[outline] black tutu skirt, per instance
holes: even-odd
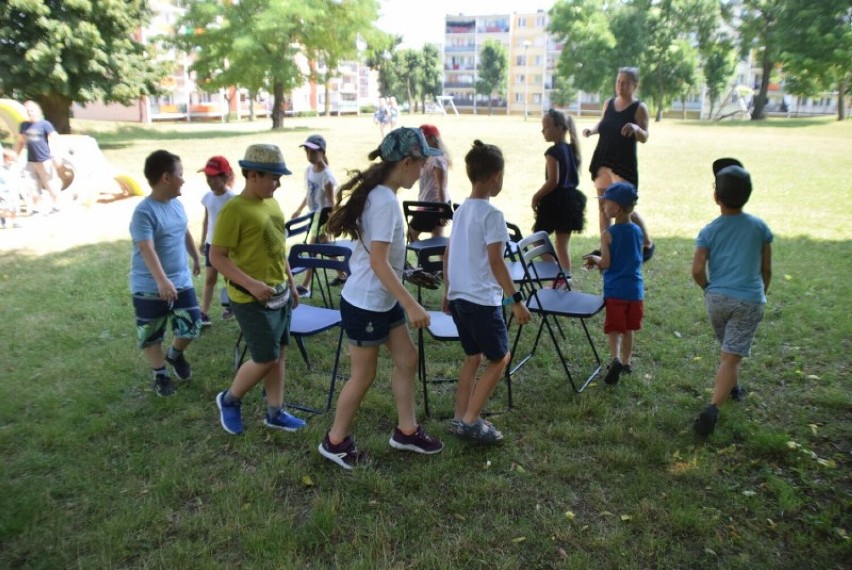
[[[548,233],[557,232],[581,232],[585,225],[585,214],[587,198],[583,192],[575,188],[569,189],[556,189],[549,193],[540,201],[536,211],[536,216],[533,231],[544,231]]]

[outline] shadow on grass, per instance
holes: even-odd
[[[114,130],[100,131],[96,128],[83,128],[76,130],[74,134],[86,134],[96,137],[101,149],[121,149],[131,146],[135,141],[144,140],[204,140],[214,138],[253,136],[264,130],[260,122],[253,123],[243,123],[231,129],[214,128],[208,123],[187,123],[182,125],[187,127],[201,124],[210,127],[201,129],[163,129],[140,125],[123,125]],[[264,129],[276,133],[299,132],[306,132],[311,129],[305,126],[286,127],[286,123],[284,128],[274,130],[270,128]]]
[[[832,123],[837,122],[836,117],[793,117],[789,118],[770,118],[758,121],[736,119],[728,120],[730,119],[707,121],[683,121],[693,126],[709,128],[726,127],[738,127],[760,129],[794,129],[821,126]]]

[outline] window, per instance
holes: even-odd
[[[526,56],[524,55],[518,55],[516,58],[516,65],[519,66],[526,66]]]
[[[518,27],[527,27],[526,17],[519,17],[518,20]]]
[[[541,102],[541,94],[539,93],[536,93],[532,94],[532,102],[536,104],[540,104]]]

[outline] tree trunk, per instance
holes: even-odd
[[[842,121],[846,118],[845,101],[845,96],[848,85],[847,81],[845,79],[838,82],[838,94],[837,105],[838,121]]]
[[[256,119],[255,101],[256,99],[256,91],[249,91],[249,118],[250,122],[254,122]]]
[[[771,60],[769,51],[769,46],[764,47],[762,66],[762,72],[763,74],[759,91],[754,103],[754,109],[751,120],[762,120],[766,118],[764,110],[768,102],[767,97],[768,87],[770,80],[771,72],[774,66]]]
[[[331,116],[330,88],[330,78],[328,74],[325,76],[324,89],[325,96],[324,109],[324,113],[326,117]],[[340,114],[339,109],[338,111],[338,117]]]
[[[50,93],[34,99],[41,106],[45,119],[51,122],[59,134],[71,134],[70,117],[72,100],[65,96],[55,93]]]
[[[284,89],[283,82],[275,79],[273,86],[273,100],[272,123],[272,129],[279,129],[283,127],[284,103]]]

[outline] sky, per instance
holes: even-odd
[[[516,12],[532,13],[540,9],[549,10],[556,0],[433,0],[426,2],[418,2],[410,0],[381,0],[378,27],[385,31],[403,36],[403,47],[419,49],[426,43],[443,44],[445,18],[446,14],[455,15],[459,14],[470,15],[509,14]]]

